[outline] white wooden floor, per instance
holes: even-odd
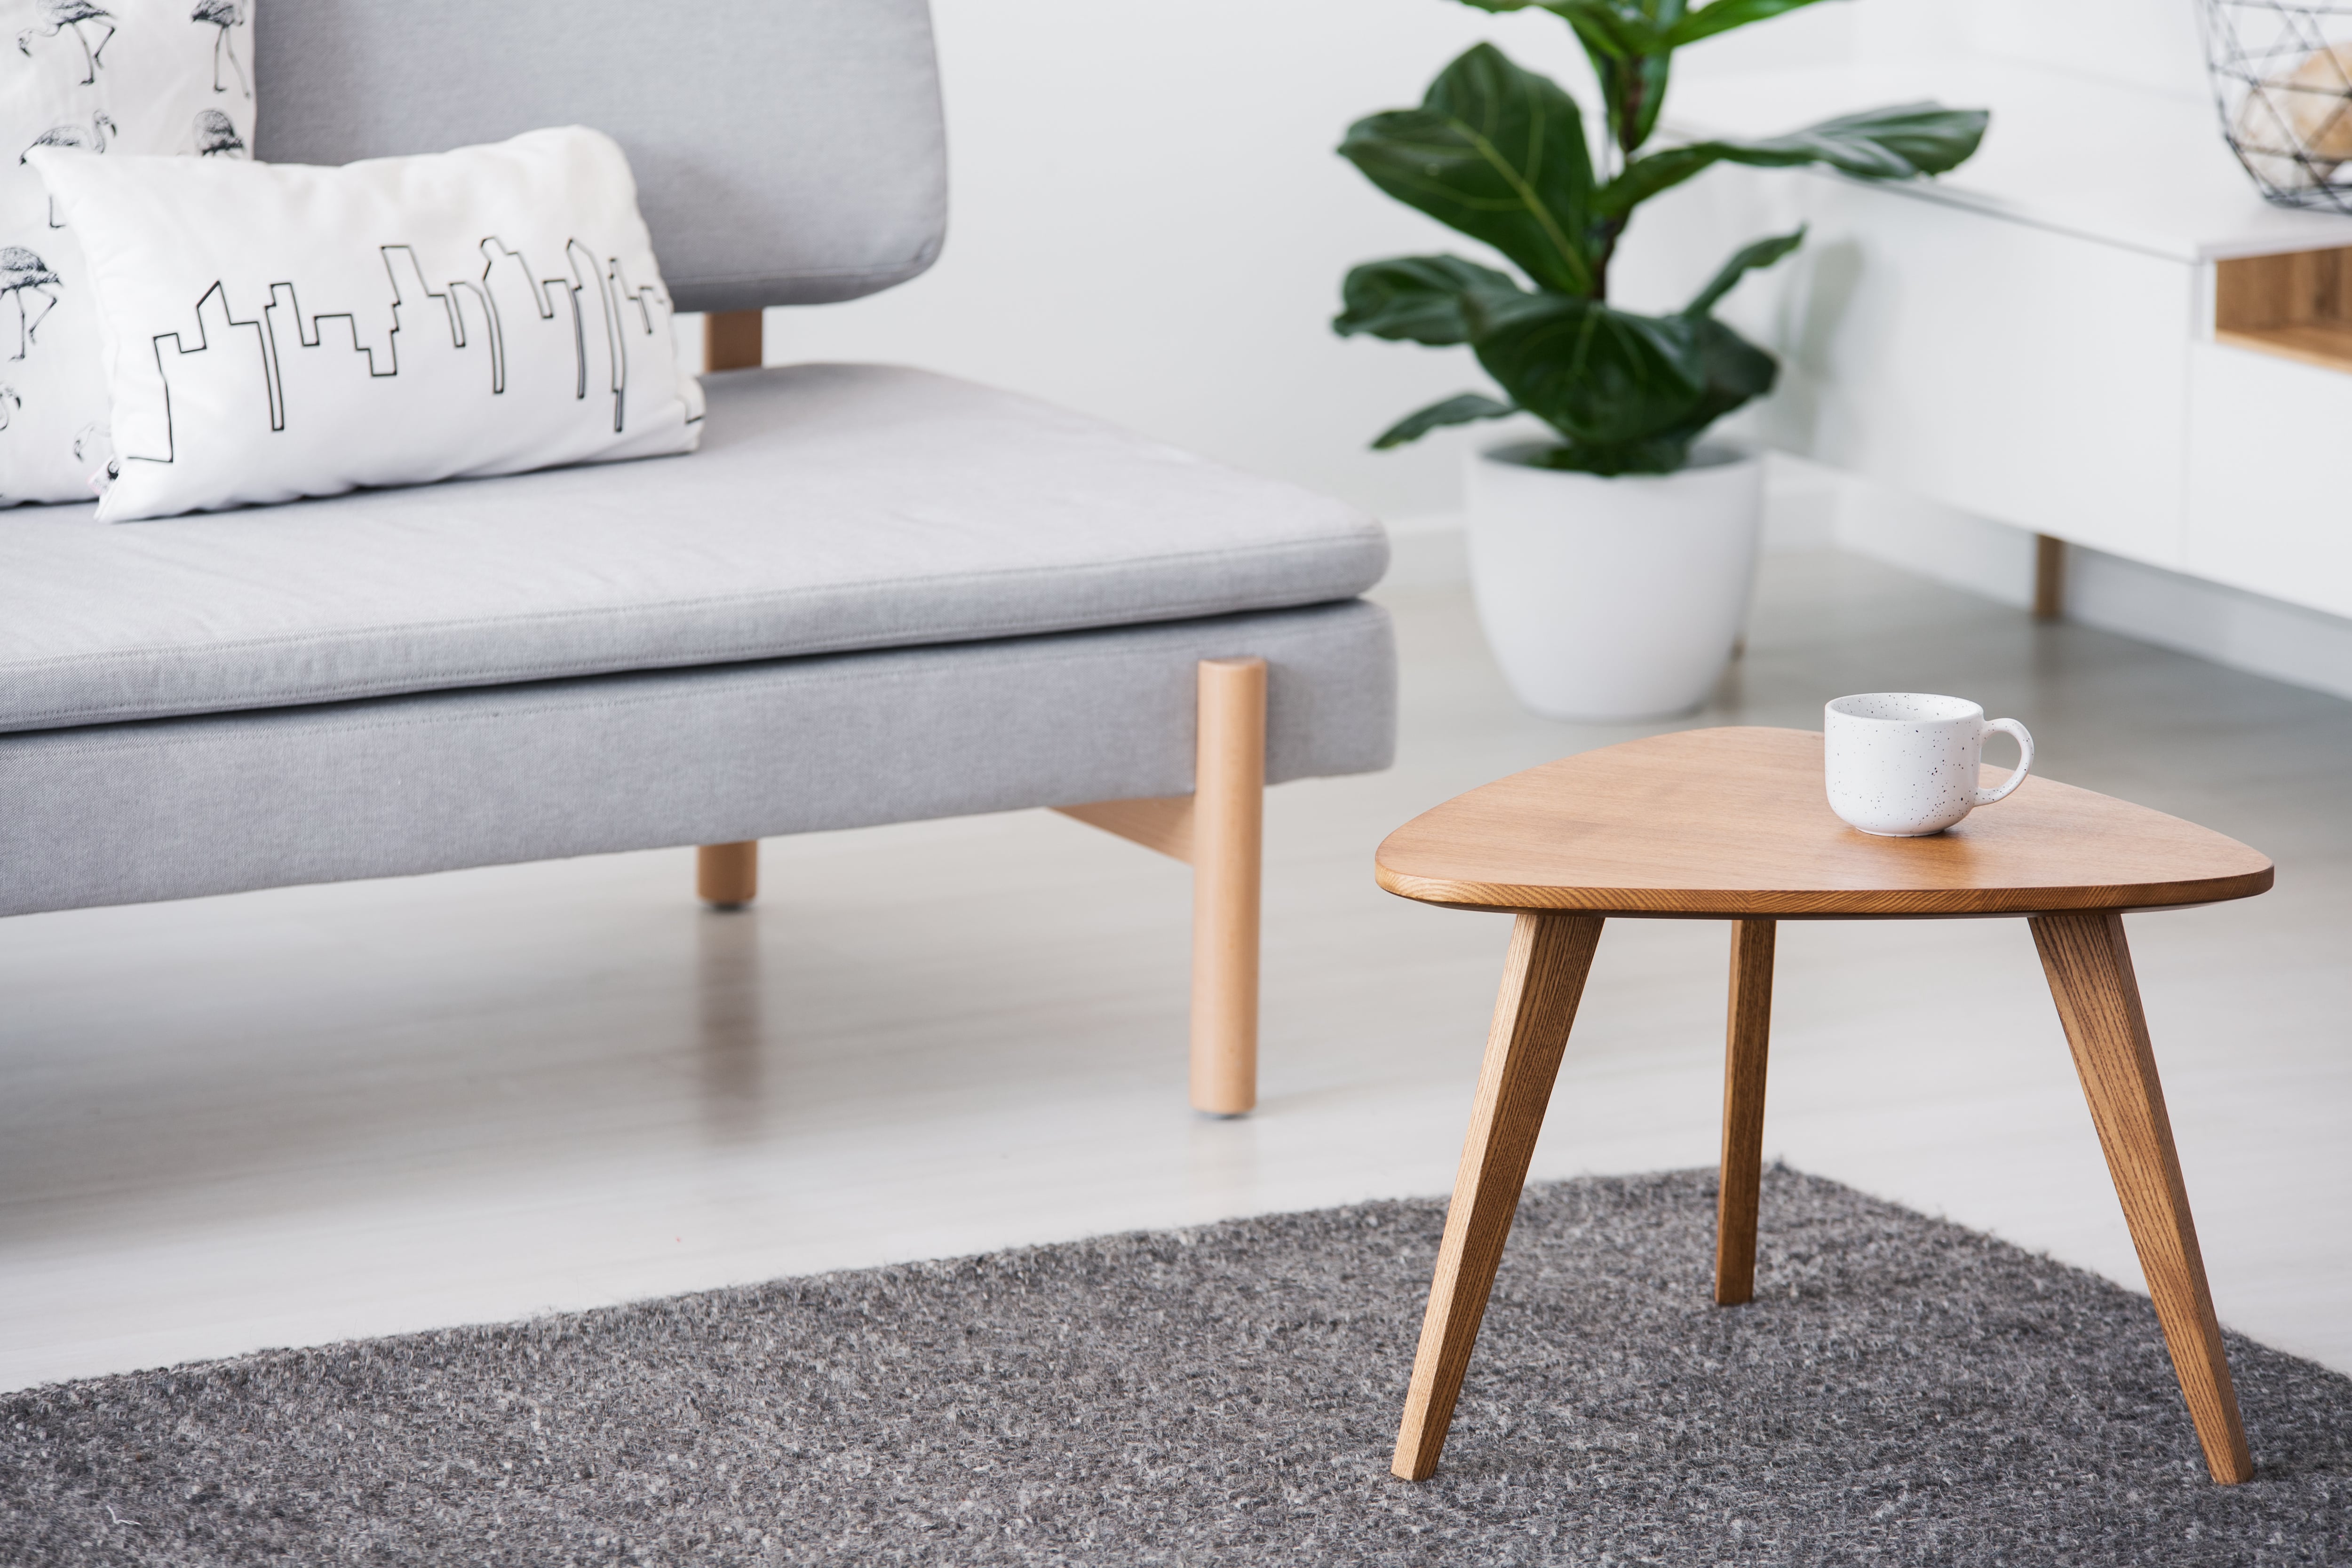
[[[1419,809],[1510,769],[1638,733],[1528,718],[1501,691],[1460,589],[1393,592],[1405,655],[1403,756],[1388,775],[1286,786],[1270,801],[1263,1109],[1247,1121],[1207,1122],[1184,1109],[1187,873],[1129,845],[1040,811],[771,842],[759,908],[737,916],[698,910],[686,851],[6,921],[0,933],[0,1387],[291,1343],[518,1316],[754,1279],[1392,1195],[1442,1193],[1450,1184],[1506,933],[1499,917],[1436,912],[1377,893],[1368,868],[1378,838]],[[2056,627],[1845,556],[1770,557],[1748,657],[1700,722],[1816,724],[1822,700],[1855,689],[1965,693],[2032,726],[2047,776],[2133,798],[2248,840],[2279,861],[2278,891],[2251,903],[2134,918],[2131,933],[2222,1319],[2261,1339],[2352,1372],[2352,706],[2075,627]],[[2021,922],[1784,925],[1766,1148],[1794,1163],[2137,1284],[2137,1271]],[[1538,1176],[1701,1165],[1714,1156],[1727,930],[1715,923],[1614,924],[1605,937],[1536,1166]]]

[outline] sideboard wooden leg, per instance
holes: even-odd
[[[736,909],[752,903],[757,894],[759,843],[757,840],[702,846],[698,849],[697,886],[698,897],[719,909]]]
[[[1410,1480],[1424,1479],[1435,1471],[1603,922],[1594,915],[1522,913],[1517,916],[1465,1144],[1448,1214],[1392,1463],[1392,1473]]]
[[[1265,755],[1267,666],[1262,657],[1202,660],[1197,670],[1196,778],[1190,832],[1194,901],[1190,1061],[1191,1103],[1199,1111],[1221,1115],[1242,1115],[1256,1104],[1263,812]]]
[[[1722,1306],[1750,1301],[1753,1291],[1771,998],[1777,925],[1772,919],[1744,919],[1734,923],[1732,933],[1719,1186],[1715,1301]]]
[[[2065,597],[2064,582],[2067,551],[2066,541],[2052,536],[2037,534],[2032,596],[2032,614],[2036,619],[2055,621],[2063,618]]]
[[[2229,1485],[2252,1479],[2252,1465],[2201,1257],[2120,915],[2105,912],[2038,916],[2030,924],[2184,1396],[2214,1480]]]

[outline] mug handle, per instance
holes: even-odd
[[[1997,789],[1976,789],[1971,807],[1988,806],[2004,799],[2022,783],[2031,771],[2035,757],[2034,742],[2027,729],[2019,722],[2010,717],[1987,721],[1982,732],[1985,737],[1998,732],[2008,734],[2017,741],[2021,751],[2019,764],[2004,784]]]

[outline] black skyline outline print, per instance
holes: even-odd
[[[29,58],[32,55],[32,41],[36,37],[54,38],[69,29],[86,51],[86,73],[79,86],[94,86],[98,69],[101,67],[103,51],[119,29],[112,15],[90,0],[39,0],[38,9],[47,27],[38,26],[20,31],[16,41],[21,53]],[[106,26],[106,34],[93,49],[81,25],[95,21]]]
[[[302,315],[292,281],[273,282],[258,317],[241,320],[234,315],[225,280],[215,279],[194,303],[196,347],[188,348],[180,330],[152,334],[151,342],[164,396],[165,454],[124,453],[117,461],[169,465],[176,461],[177,439],[166,341],[173,360],[184,360],[214,349],[205,320],[205,306],[218,295],[221,320],[229,328],[253,330],[272,433],[287,430],[288,410],[280,363],[278,314],[281,308],[295,325],[295,340],[305,350],[321,347],[327,338],[320,323],[342,320],[353,353],[365,357],[371,381],[396,379],[403,307],[438,301],[450,330],[452,349],[470,348],[463,301],[471,299],[480,315],[491,362],[492,396],[503,396],[507,381],[505,331],[490,279],[501,262],[513,263],[524,291],[542,320],[557,319],[556,292],[570,305],[575,361],[574,400],[585,402],[590,389],[585,313],[579,296],[592,287],[596,290],[605,330],[614,434],[625,432],[628,353],[616,293],[636,306],[645,336],[656,335],[653,308],[670,304],[657,285],[630,287],[620,257],[598,267],[593,252],[574,237],[565,244],[572,277],[535,278],[525,256],[491,235],[478,245],[486,261],[479,280],[454,279],[438,291],[426,285],[413,246],[402,243],[378,246],[390,287],[393,325],[384,332],[384,367],[378,367],[376,347],[360,341],[358,315],[349,310]],[[412,301],[404,292],[395,253],[406,262],[407,273],[423,299]]]

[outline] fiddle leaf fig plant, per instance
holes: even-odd
[[[1747,272],[1771,266],[1801,244],[1804,231],[1760,240],[1734,254],[1689,303],[1673,316],[1635,315],[1608,303],[1611,261],[1635,207],[1720,162],[1771,167],[1821,164],[1864,180],[1906,180],[1945,172],[1974,153],[1989,120],[1985,111],[1917,103],[1847,115],[1765,141],[1704,140],[1643,152],[1656,128],[1675,49],[1814,2],[1811,0],[1721,0],[1693,9],[1683,0],[1463,0],[1488,12],[1544,8],[1567,21],[1591,59],[1601,95],[1607,138],[1596,161],[1579,103],[1549,78],[1520,68],[1492,45],[1476,45],[1444,69],[1419,107],[1377,113],[1352,125],[1338,151],[1382,191],[1497,252],[1520,276],[1453,255],[1402,257],[1357,266],[1346,277],[1335,331],[1433,345],[1468,345],[1507,396],[1465,392],[1408,415],[1372,443],[1392,448],[1438,427],[1529,412],[1562,438],[1541,460],[1549,465],[1604,475],[1673,472],[1686,465],[1693,442],[1715,421],[1772,388],[1777,361],[1710,313]]]

